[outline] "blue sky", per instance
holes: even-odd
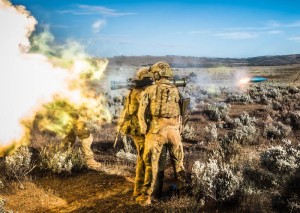
[[[67,39],[75,39],[85,46],[88,53],[94,56],[105,57],[120,55],[176,55],[210,57],[234,57],[238,58],[267,55],[279,55],[300,53],[300,1],[292,0],[206,0],[192,1],[188,0],[182,1],[157,1],[133,0],[129,1],[73,0],[12,0],[12,4],[22,4],[35,16],[39,23],[39,28],[48,25],[58,42],[62,42]]]

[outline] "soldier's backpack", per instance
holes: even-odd
[[[152,115],[159,117],[168,118],[172,118],[176,117],[180,115],[180,106],[179,104],[180,98],[178,89],[173,85],[165,84],[158,84],[156,88],[156,95],[152,98],[155,99],[151,101],[150,109],[152,113]]]

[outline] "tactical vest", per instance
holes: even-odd
[[[166,84],[157,84],[156,87],[155,95],[151,98],[150,107],[150,109],[152,116],[160,117],[165,118],[174,118],[179,116],[180,114],[180,108],[179,104],[180,98],[178,90],[174,85]]]

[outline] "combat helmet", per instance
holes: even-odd
[[[156,63],[151,67],[151,71],[155,76],[155,73],[158,73],[160,77],[164,77],[171,78],[173,76],[173,72],[170,66],[167,62],[161,61]]]
[[[152,74],[149,70],[151,69],[148,67],[141,67],[143,68],[139,68],[136,74],[137,79],[139,80],[143,80],[145,78],[152,78]]]

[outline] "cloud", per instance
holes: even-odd
[[[103,26],[104,28],[106,24],[106,20],[105,19],[101,19],[96,21],[92,24],[92,28],[93,32],[100,32],[101,29],[102,31]]]
[[[194,31],[189,31],[188,34],[191,35],[202,35],[207,34],[211,31],[207,30],[198,30]]]
[[[284,31],[278,30],[272,30],[267,32],[270,34],[280,34]]]
[[[277,21],[274,20],[270,20],[266,23],[267,27],[272,28],[277,28],[282,26],[282,24]]]
[[[238,31],[240,32],[227,32],[214,34],[214,36],[220,37],[224,39],[243,40],[246,39],[251,39],[256,38],[258,37],[258,33],[254,32],[242,32]]]
[[[289,38],[289,40],[296,41],[296,42],[300,42],[300,36],[295,36],[297,37],[293,37]]]
[[[270,21],[265,22],[264,26],[258,27],[243,27],[229,28],[225,28],[225,30],[246,31],[270,31],[268,32],[274,31],[274,33],[277,29],[292,28],[300,27],[300,19],[299,21],[295,21],[290,23],[281,23],[278,21],[272,20],[268,20]],[[274,34],[276,34],[275,32]]]
[[[300,21],[296,21],[290,24],[287,24],[286,27],[300,27]]]
[[[277,21],[275,21],[271,20],[273,21],[268,21],[267,24],[268,27],[271,28],[295,28],[300,27],[300,20],[295,21],[290,23],[284,23],[284,24]]]
[[[62,10],[58,11],[58,12],[63,14],[68,13],[76,15],[101,15],[107,17],[116,17],[129,15],[133,15],[136,13],[130,13],[122,12],[102,6],[89,5],[79,4],[80,5],[76,5],[76,8],[68,10]]]

